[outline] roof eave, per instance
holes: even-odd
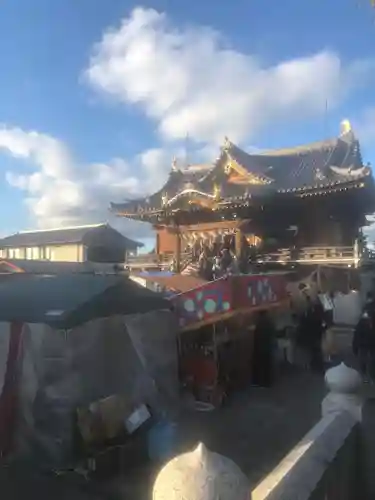
[[[15,243],[9,242],[5,243],[0,241],[0,248],[28,248],[37,247],[56,246],[60,246],[74,244],[78,244],[82,243],[82,239],[73,239],[75,240],[70,240],[54,242],[41,243],[33,242],[25,244],[26,243]]]

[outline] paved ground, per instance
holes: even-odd
[[[320,405],[325,393],[323,377],[299,370],[293,370],[282,376],[276,385],[271,389],[250,388],[232,398],[223,409],[208,413],[185,412],[179,423],[182,450],[190,450],[201,440],[212,450],[232,458],[248,476],[253,487],[282,459],[320,417]],[[109,488],[85,483],[74,477],[68,478],[42,478],[26,476],[16,472],[9,477],[9,471],[0,471],[0,479],[2,487],[2,496],[8,500],[22,500],[30,497],[31,492],[35,493],[41,498],[52,498],[56,500],[117,499],[146,500],[150,498],[151,485],[156,472],[155,468],[147,467],[134,472],[129,476],[113,482]],[[340,349],[339,357],[345,357],[350,345],[350,332],[338,332]]]
[[[180,422],[180,434],[183,438],[182,449],[187,450],[192,449],[200,440],[210,449],[233,459],[249,477],[251,483],[254,487],[288,452],[320,417],[320,405],[325,393],[323,377],[297,371],[284,376],[273,389],[250,388],[246,393],[238,394],[222,409],[209,413],[192,412],[184,415]],[[149,500],[154,471],[139,471],[139,476],[134,475],[117,483],[115,489],[121,492],[121,497],[136,500]]]
[[[290,450],[320,418],[320,404],[326,392],[324,385],[323,376],[314,375],[308,372],[296,369],[284,374],[272,389],[252,388],[233,397],[226,407],[211,413],[186,413],[180,423],[180,433],[183,437],[183,449],[188,450],[192,448],[200,441],[204,442],[208,448],[231,458],[237,463],[249,478],[252,488],[271,471]],[[156,471],[139,471],[139,476],[134,475],[118,483],[115,489],[122,492],[122,497],[137,500],[149,500],[152,483]],[[350,365],[355,365],[351,352],[351,329],[336,329],[337,353],[334,362],[336,364],[343,360]]]

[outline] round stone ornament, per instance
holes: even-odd
[[[165,465],[157,477],[153,489],[153,500],[251,500],[250,489],[247,478],[233,461],[219,454],[209,451],[201,442],[194,451],[177,456]]]

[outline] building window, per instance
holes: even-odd
[[[82,246],[82,262],[86,262],[88,259],[87,260],[87,255],[88,251],[87,246]]]
[[[40,259],[40,251],[39,247],[28,247],[30,248],[26,248],[26,259],[31,260],[36,260]]]
[[[40,247],[39,258],[43,260],[51,260],[51,248],[49,247]]]

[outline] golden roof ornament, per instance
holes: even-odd
[[[171,171],[174,172],[178,171],[177,160],[176,156],[175,158],[174,156],[172,159],[171,167]]]
[[[345,119],[341,121],[340,126],[340,131],[341,135],[343,135],[352,131],[352,129],[350,121],[347,119]]]
[[[225,136],[224,139],[223,145],[222,147],[223,151],[228,152],[228,150],[229,150],[231,146],[231,142],[227,136]]]
[[[168,203],[168,197],[167,193],[163,193],[162,198],[161,196],[162,206],[165,207]]]
[[[224,171],[227,175],[231,172],[232,168],[232,165],[230,161],[229,161],[225,164]]]
[[[216,183],[214,184],[213,193],[215,200],[219,200],[221,196],[221,187],[217,184]]]

